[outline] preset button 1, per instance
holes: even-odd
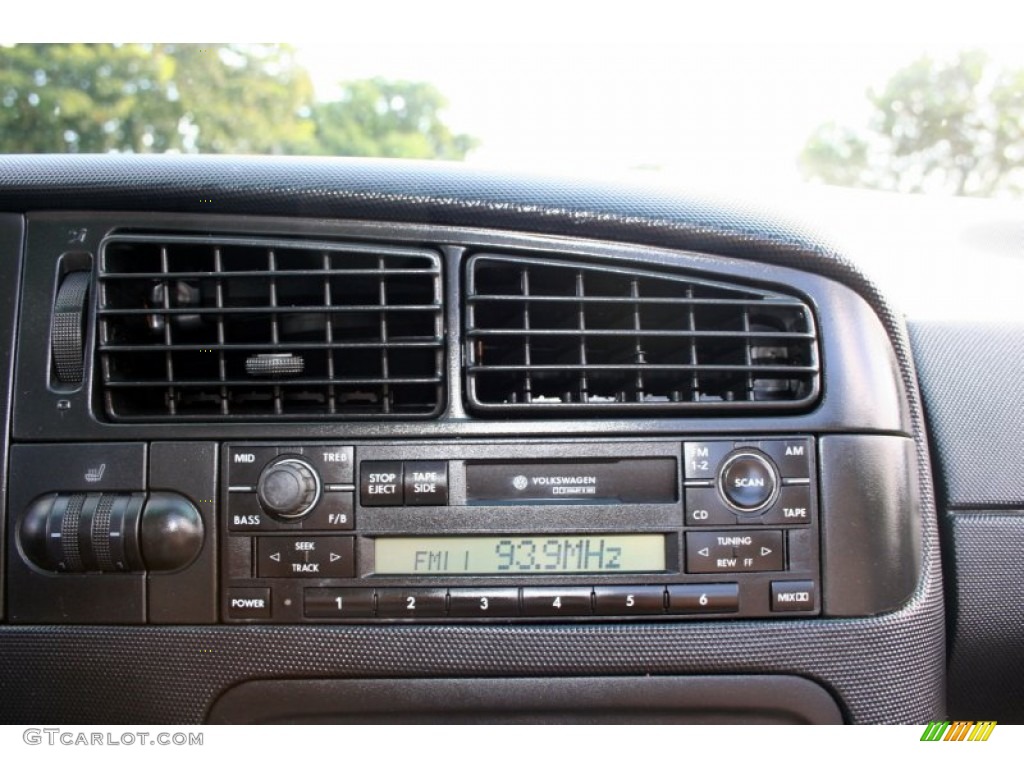
[[[310,618],[358,618],[374,616],[374,590],[365,588],[331,589],[327,588],[306,588],[304,592],[304,615]]]

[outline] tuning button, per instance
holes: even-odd
[[[263,509],[272,516],[284,520],[294,520],[302,517],[310,512],[319,500],[321,493],[321,483],[318,475],[311,465],[302,459],[286,457],[272,462],[261,472],[257,485],[257,497]]]
[[[743,513],[757,513],[767,508],[777,495],[779,482],[777,472],[771,462],[760,453],[749,450],[739,450],[726,458],[721,467],[718,477],[719,489],[724,499],[735,511]]]

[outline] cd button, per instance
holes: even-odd
[[[446,609],[447,590],[443,588],[437,589],[422,589],[406,590],[398,588],[394,589],[377,589],[377,611],[379,617],[404,618],[441,617],[445,615]]]
[[[493,589],[449,589],[449,617],[510,617],[518,615],[518,589],[512,588],[497,588]]]
[[[645,586],[627,587],[594,587],[595,603],[595,613],[603,615],[621,615],[660,614],[664,612],[664,587]]]
[[[578,616],[591,615],[591,589],[568,587],[563,589],[553,588],[523,588],[522,593],[524,613],[530,616]]]
[[[733,525],[737,523],[737,515],[721,501],[717,491],[713,488],[685,488],[685,512],[686,524],[690,526],[721,526]]]

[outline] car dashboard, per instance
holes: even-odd
[[[980,485],[959,395],[979,384],[948,355],[983,356],[992,334],[936,325],[908,328],[874,285],[835,249],[787,222],[742,207],[671,193],[482,171],[447,164],[321,159],[42,156],[0,160],[0,299],[3,618],[0,627],[3,722],[183,723],[466,722],[921,723],[954,715],[1015,718],[1016,696],[991,694],[977,681],[1010,673],[980,652],[1020,638],[1019,607],[1008,607],[1020,575],[991,574],[989,553],[1018,539],[1016,487]]]

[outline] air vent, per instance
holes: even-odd
[[[98,350],[106,412],[115,421],[193,421],[334,418],[403,418],[436,416],[443,406],[443,322],[439,255],[425,250],[321,242],[188,236],[124,235],[109,238],[103,246],[99,271]]]
[[[468,260],[466,322],[468,394],[472,407],[493,412],[562,413],[567,411],[642,412],[789,410],[807,408],[816,398],[820,387],[817,342],[812,312],[805,303],[791,296],[665,272],[543,259],[480,254]]]

